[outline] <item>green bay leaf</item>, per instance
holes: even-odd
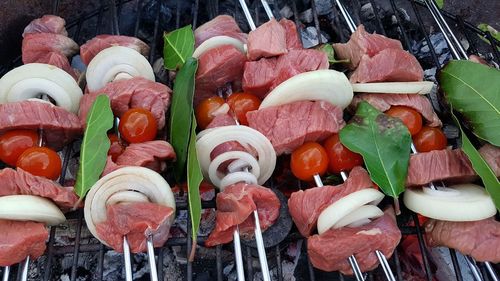
[[[459,128],[461,132],[462,146],[461,148],[468,157],[472,164],[474,170],[481,178],[483,183],[486,190],[490,195],[498,211],[500,211],[500,183],[495,174],[486,162],[472,144],[465,133],[460,126],[460,122],[456,116],[452,113],[451,113],[454,120],[456,124]]]
[[[480,138],[489,142],[496,146],[500,146],[500,71],[496,69],[480,64],[468,61],[451,61],[442,69],[438,78],[441,86],[445,94],[446,99],[454,109],[462,114],[471,128],[473,133]]]
[[[109,97],[103,94],[98,96],[94,102],[87,116],[86,126],[81,146],[80,152],[79,167],[76,178],[75,188],[75,192],[82,200],[92,186],[96,183],[105,167],[108,151],[110,147],[110,142],[106,132],[113,127],[114,118],[110,103]]]
[[[203,175],[201,169],[197,156],[196,147],[196,119],[193,112],[192,117],[191,132],[189,140],[188,154],[187,171],[187,177],[188,195],[189,207],[192,229],[193,246],[191,250],[191,257],[194,257],[194,252],[196,245],[196,240],[200,224],[201,216],[201,211],[202,209],[199,188],[201,183],[203,179]]]
[[[342,129],[339,134],[341,142],[349,149],[362,155],[366,166],[370,174],[371,179],[377,184],[386,195],[396,198],[404,191],[410,154],[411,137],[409,132],[405,125],[398,119],[384,114],[376,109],[367,102],[364,101],[359,104],[355,115],[349,124]]]
[[[172,102],[170,110],[170,141],[176,153],[177,159],[174,165],[174,174],[177,181],[181,182],[183,178],[186,167],[186,162],[188,150],[188,146],[190,134],[190,130],[193,108],[193,98],[195,86],[195,76],[198,65],[198,61],[190,56],[180,69],[177,74],[174,82]]]
[[[192,56],[194,49],[195,37],[191,25],[183,27],[168,33],[164,33],[164,68],[171,70],[176,70],[181,67],[185,63],[188,58]]]

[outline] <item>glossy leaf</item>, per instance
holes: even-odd
[[[196,147],[196,119],[193,112],[192,116],[191,131],[189,141],[188,153],[187,172],[188,197],[189,203],[189,207],[192,229],[193,246],[191,252],[190,259],[192,260],[194,257],[194,252],[196,245],[196,240],[200,224],[201,216],[201,203],[199,187],[203,179],[203,175],[201,169],[197,156]]]
[[[441,9],[444,7],[444,0],[437,0],[435,1],[437,6]]]
[[[472,164],[474,171],[480,176],[487,191],[490,195],[498,211],[500,211],[500,183],[495,174],[470,141],[467,136],[462,129],[459,121],[456,116],[452,112],[452,116],[456,124],[459,128],[461,132],[462,146],[461,148],[468,157]]]
[[[176,70],[184,65],[188,58],[192,56],[194,50],[194,46],[195,40],[193,31],[191,25],[183,27],[168,33],[164,33],[164,65],[166,69],[172,70]]]
[[[448,101],[454,109],[461,113],[465,117],[473,132],[478,137],[491,143],[496,146],[500,146],[500,71],[496,69],[477,63],[466,61],[451,61],[442,69],[438,79]]]
[[[111,109],[109,97],[105,95],[99,95],[94,102],[87,116],[86,126],[80,150],[79,168],[76,178],[75,193],[82,199],[97,181],[104,169],[106,163],[108,151],[110,147],[110,142],[107,133],[113,126],[114,117]]]
[[[396,198],[404,191],[409,161],[411,138],[409,131],[406,127],[398,118],[394,118],[384,114],[376,109],[368,103],[364,101],[358,105],[356,115],[352,118],[351,122],[340,131],[340,141],[349,149],[362,155],[366,166],[370,174],[371,179],[377,184],[386,195]]]
[[[172,102],[170,110],[170,141],[176,153],[177,157],[174,167],[174,173],[177,181],[181,182],[183,178],[186,167],[186,162],[190,132],[191,121],[193,113],[193,98],[195,86],[195,76],[198,65],[198,63],[196,59],[189,57],[177,74],[174,83]]]

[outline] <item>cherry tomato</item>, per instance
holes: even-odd
[[[196,106],[195,113],[196,118],[198,126],[202,129],[206,128],[214,118],[213,113],[221,106],[225,103],[224,99],[220,97],[216,96],[213,96],[202,101],[201,103]]]
[[[427,152],[435,150],[440,150],[445,149],[447,145],[447,141],[446,137],[442,131],[438,128],[424,126],[419,133],[414,136],[413,140],[415,147],[418,152]]]
[[[291,168],[292,172],[295,176],[301,180],[306,181],[312,180],[314,175],[319,174],[320,176],[324,174],[328,167],[328,156],[325,150],[319,143],[313,142],[307,142],[298,148],[292,153],[290,163]]]
[[[46,147],[32,147],[25,150],[20,156],[17,161],[16,166],[34,175],[39,176],[45,177],[49,179],[56,180],[60,176],[62,164],[59,155],[53,150]]]
[[[129,143],[137,143],[149,141],[154,140],[156,136],[157,132],[157,123],[154,117],[151,112],[145,109],[139,108],[130,109],[122,115],[119,125],[119,131],[123,139]]]
[[[252,94],[246,93],[234,93],[228,97],[227,102],[233,112],[236,116],[240,124],[248,126],[248,122],[246,116],[246,112],[257,110],[261,104],[261,100],[256,96]]]
[[[26,149],[37,145],[38,137],[37,132],[29,130],[15,130],[7,132],[0,137],[0,160],[5,163],[11,166],[15,166],[18,158]]]
[[[392,117],[399,118],[405,125],[409,131],[412,136],[416,134],[421,130],[422,126],[422,117],[420,113],[413,109],[409,107],[403,106],[393,106],[384,113]]]
[[[108,134],[108,137],[110,141],[110,148],[108,151],[108,155],[110,155],[113,161],[116,162],[117,158],[122,154],[124,150],[124,146],[122,144],[120,140],[116,134]]]
[[[338,174],[342,171],[349,171],[356,166],[361,166],[363,163],[363,159],[361,155],[351,151],[341,143],[338,134],[334,134],[327,139],[324,143],[325,148],[329,159],[329,172]]]

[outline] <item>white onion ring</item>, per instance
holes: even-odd
[[[174,197],[169,185],[161,175],[147,168],[141,167],[125,167],[116,170],[103,177],[96,182],[87,195],[85,202],[84,212],[85,218],[89,231],[102,243],[109,246],[106,242],[99,238],[96,229],[96,224],[106,221],[107,217],[106,208],[110,200],[116,200],[115,194],[130,191],[139,192],[149,200],[147,201],[172,208],[175,212],[176,207]],[[170,216],[171,223],[173,224],[174,216]]]
[[[237,159],[237,160],[232,161],[227,167],[228,172],[232,172],[241,171],[249,166],[249,163],[241,159]]]
[[[75,113],[79,110],[80,100],[83,95],[82,91],[71,75],[61,69],[51,65],[38,63],[33,63],[20,66],[10,71],[0,79],[0,103],[15,102],[39,97],[42,93],[49,96],[55,101],[56,105],[61,107],[71,112]]]
[[[236,171],[238,172],[233,172],[226,175],[221,181],[220,186],[220,190],[222,191],[228,186],[235,184],[239,182],[244,182],[248,184],[254,184],[254,185],[258,184],[257,179],[252,173],[244,171]]]
[[[382,210],[376,206],[372,205],[364,205],[355,210],[344,217],[338,221],[335,228],[340,228],[346,226],[354,227],[355,226],[360,226],[366,223],[371,221],[373,219],[380,217],[384,214]]]
[[[90,91],[96,91],[104,87],[108,83],[123,75],[127,74],[133,77],[143,77],[152,81],[156,81],[153,70],[147,59],[135,50],[127,47],[119,46],[112,46],[114,47],[107,48],[98,53],[89,64],[86,73],[87,85]]]
[[[115,193],[109,197],[107,201],[106,200],[106,205],[111,205],[120,203],[133,202],[149,202],[148,197],[141,193],[134,191],[126,190],[128,191],[123,191]]]
[[[331,228],[339,228],[338,223],[342,219],[362,206],[368,204],[374,205],[378,205],[384,197],[384,194],[372,188],[367,188],[356,192],[354,192],[340,199],[333,203],[323,210],[318,218],[317,223],[318,233],[321,234],[325,232]]]
[[[33,221],[45,223],[47,225],[57,225],[66,221],[64,214],[60,210],[52,201],[38,196],[26,195],[10,195],[0,197],[0,219],[23,221]]]
[[[215,158],[210,163],[208,170],[209,178],[212,183],[217,187],[222,188],[221,183],[223,176],[222,177],[218,171],[219,166],[226,161],[229,160],[239,159],[245,161],[251,168],[251,174],[253,174],[255,178],[259,178],[260,174],[260,168],[259,164],[255,158],[247,152],[241,151],[229,151],[223,153],[219,155]]]
[[[239,50],[244,54],[246,54],[246,47],[243,42],[237,39],[227,36],[215,36],[208,39],[198,46],[193,53],[193,57],[198,59],[201,55],[209,50],[225,45],[231,45],[235,47]]]
[[[497,211],[492,200],[485,190],[485,189],[477,185],[471,184],[461,184],[452,186],[447,189],[452,189],[451,196],[443,196],[443,192],[447,192],[446,190],[429,192],[425,192],[421,189],[406,189],[404,196],[404,203],[407,208],[415,212],[434,219],[448,221],[473,221],[482,220],[494,216]],[[441,196],[432,195],[439,191]],[[459,195],[455,194],[459,191]]]
[[[261,133],[253,129],[246,126],[236,125],[230,126],[223,126],[200,132],[196,145],[198,157],[205,178],[209,178],[209,169],[211,162],[210,154],[219,144],[230,141],[236,141],[243,145],[247,144],[254,148],[257,153],[257,162],[260,169],[260,174],[258,177],[258,184],[263,185],[270,177],[274,170],[276,162],[276,154],[272,145],[268,139]],[[252,168],[252,172],[255,176],[255,168]]]

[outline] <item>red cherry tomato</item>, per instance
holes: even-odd
[[[151,112],[145,109],[139,108],[134,108],[129,110],[123,114],[120,120],[119,127],[119,131],[123,139],[129,143],[139,143],[154,140],[156,136],[157,132],[157,123],[154,117]]]
[[[325,150],[319,143],[313,142],[307,142],[298,148],[292,153],[290,163],[291,168],[292,172],[295,176],[301,180],[305,181],[309,181],[313,179],[313,176],[317,174],[322,175],[326,172],[328,165],[328,156]]]
[[[399,118],[405,125],[409,131],[412,136],[416,134],[421,130],[422,126],[422,117],[420,113],[413,109],[409,107],[403,106],[393,106],[384,113],[392,117]]]
[[[414,136],[413,140],[415,147],[418,152],[427,152],[435,150],[441,150],[446,148],[447,144],[447,140],[444,134],[439,128],[424,126],[419,133]]]
[[[122,154],[124,150],[124,146],[122,144],[120,140],[116,134],[108,134],[108,137],[110,141],[110,148],[108,151],[108,155],[110,155],[113,161],[116,162],[117,158]]]
[[[223,98],[217,96],[213,96],[204,100],[199,104],[195,107],[195,113],[197,124],[201,129],[205,129],[210,123],[214,118],[213,113],[221,106],[225,103]]]
[[[29,148],[37,145],[38,138],[38,134],[34,131],[28,130],[14,130],[7,132],[0,137],[0,160],[10,166],[15,166],[18,158],[25,150]]]
[[[32,147],[25,150],[20,156],[17,161],[16,166],[34,175],[48,178],[49,179],[56,180],[60,176],[62,164],[59,155],[55,151],[50,149],[46,147]]]
[[[325,148],[329,159],[329,172],[338,174],[342,171],[349,171],[356,166],[361,166],[363,163],[363,159],[361,155],[351,151],[341,143],[338,134],[334,134],[327,139],[324,143]]]
[[[252,94],[246,93],[234,93],[228,97],[227,102],[233,112],[236,116],[240,124],[248,126],[248,122],[246,116],[246,112],[257,110],[261,104],[261,100],[256,96]]]

